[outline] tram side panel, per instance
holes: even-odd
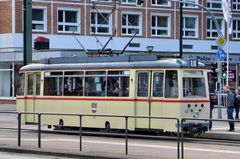
[[[180,117],[180,104],[175,102],[154,102],[152,103],[151,116],[169,117],[178,118]],[[177,122],[176,120],[168,119],[152,119],[151,122],[151,129],[161,129],[166,132],[176,132],[177,130]]]
[[[105,128],[107,121],[112,129],[125,129],[125,118],[115,117],[97,117],[93,115],[117,115],[121,116],[128,115],[134,115],[134,102],[124,101],[113,101],[106,98],[101,100],[91,99],[85,100],[87,99],[75,98],[74,97],[66,99],[66,97],[59,97],[57,100],[53,98],[50,100],[43,100],[37,107],[36,112],[62,113],[67,114],[74,114],[78,116],[69,116],[61,115],[63,116],[44,115],[42,118],[42,123],[46,125],[58,125],[61,119],[63,122],[64,126],[76,127],[80,127],[80,119],[78,114],[86,114],[94,116],[83,116],[82,121],[83,127],[96,128]],[[129,119],[128,126],[130,130],[134,130],[134,119]],[[30,121],[29,117],[26,121]]]

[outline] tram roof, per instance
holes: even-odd
[[[150,61],[145,61],[125,62],[111,62],[91,63],[73,63],[53,64],[32,64],[24,66],[19,70],[22,71],[31,71],[50,70],[68,70],[87,69],[128,69],[147,68],[176,68],[174,69],[181,68],[198,68],[202,69],[206,68],[204,64],[200,62],[197,62],[197,67],[191,67],[190,62],[191,64],[190,59],[160,59],[162,60]]]

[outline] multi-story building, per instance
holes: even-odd
[[[175,54],[179,52],[179,14],[179,3],[162,0],[144,0],[144,4],[138,5],[136,0],[32,0],[32,23],[33,41],[36,37],[41,36],[49,39],[51,49],[39,51],[33,49],[33,61],[37,62],[41,59],[52,57],[75,56],[80,56],[85,54],[85,50],[101,50],[112,35],[113,37],[106,47],[114,51],[121,51],[136,32],[136,36],[126,50],[126,52],[147,52],[147,46],[153,46],[153,52],[161,54]],[[16,86],[14,81],[18,81],[18,70],[22,66],[23,56],[23,0],[1,0],[0,4],[0,97],[5,98],[10,97],[15,98]],[[218,35],[216,27],[210,15],[200,7],[188,4],[183,4],[183,49],[184,57],[191,57],[196,58],[208,64],[216,60],[216,54],[218,47],[216,43],[216,39]],[[233,32],[230,36],[229,48],[230,56],[229,60],[230,64],[231,76],[234,75],[234,81],[238,80],[238,67],[240,51],[240,0],[232,0]],[[227,37],[227,28],[223,17],[222,8],[222,0],[184,0],[205,6],[213,13],[218,22],[223,35]]]

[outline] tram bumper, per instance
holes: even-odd
[[[184,123],[181,125],[183,129],[183,132],[193,134],[198,133],[202,133],[208,130],[209,124],[210,123]]]

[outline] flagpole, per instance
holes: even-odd
[[[225,77],[227,77],[226,81],[226,85],[230,86],[229,85],[229,30],[227,27],[227,60],[226,58],[227,62],[227,76]]]

